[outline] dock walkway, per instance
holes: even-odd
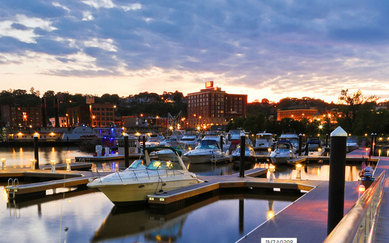
[[[245,236],[241,238],[238,242],[260,242],[262,237],[269,238],[275,237],[284,238],[297,238],[298,243],[305,242],[323,242],[327,235],[328,194],[329,185],[328,181],[316,181],[318,185],[292,204],[277,214],[276,216],[260,225]],[[357,193],[358,182],[345,182],[345,188],[344,213],[347,213],[351,209],[358,198],[358,191]],[[365,150],[360,149],[347,154],[347,157],[357,160],[361,160],[366,154]]]
[[[23,197],[37,195],[46,195],[46,190],[52,189],[54,190],[58,188],[75,187],[84,186],[92,179],[109,174],[106,172],[94,173],[87,171],[72,171],[58,170],[55,172],[48,171],[44,168],[37,170],[28,169],[24,168],[8,168],[5,170],[0,170],[0,178],[5,178],[9,180],[9,185],[5,186],[9,198],[17,199]],[[23,184],[19,184],[20,178],[39,178],[45,180],[39,182]]]
[[[376,224],[376,227],[374,239],[375,242],[389,242],[389,234],[388,230],[389,226],[389,177],[388,179],[389,173],[389,158],[387,158],[381,157],[378,164],[374,174],[377,177],[381,172],[385,170],[386,172],[386,177],[384,185],[384,190],[383,197],[380,208]]]

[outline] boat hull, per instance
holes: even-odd
[[[96,188],[102,192],[116,205],[134,204],[139,203],[144,203],[147,199],[147,195],[160,193],[199,183],[199,181],[195,178],[192,179],[161,182],[142,183],[136,184],[128,184],[104,185],[96,186]]]

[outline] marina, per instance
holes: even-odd
[[[148,196],[148,206],[137,206],[133,208],[121,208],[113,207],[110,211],[108,205],[112,205],[107,198],[96,197],[102,193],[89,189],[85,189],[85,185],[89,182],[88,178],[97,178],[109,173],[97,168],[102,162],[92,165],[92,172],[78,172],[73,170],[69,172],[65,172],[66,167],[57,167],[55,173],[46,170],[52,165],[43,165],[40,171],[23,168],[9,168],[6,172],[1,171],[0,175],[6,178],[5,173],[20,173],[12,175],[22,177],[32,173],[40,173],[42,177],[50,178],[50,175],[56,179],[50,181],[19,185],[22,194],[24,189],[28,192],[31,188],[40,188],[39,193],[30,198],[7,197],[7,209],[11,215],[18,212],[38,205],[38,215],[41,205],[50,204],[62,201],[61,206],[67,199],[73,202],[85,198],[84,200],[97,200],[103,202],[106,214],[100,216],[102,222],[100,226],[96,224],[94,229],[82,229],[90,233],[88,238],[83,238],[87,235],[74,232],[67,226],[62,229],[57,229],[63,239],[77,239],[75,238],[96,242],[115,239],[141,239],[151,241],[162,239],[184,242],[195,235],[182,233],[192,215],[198,215],[191,210],[206,210],[201,207],[213,207],[217,204],[231,202],[238,200],[239,207],[235,209],[239,216],[235,221],[239,234],[226,234],[236,240],[251,242],[251,237],[256,237],[252,230],[266,222],[268,224],[275,219],[288,222],[288,218],[282,219],[284,213],[295,215],[302,207],[308,212],[323,212],[326,205],[318,204],[322,209],[316,207],[308,208],[305,203],[319,202],[326,193],[326,182],[318,180],[308,180],[310,168],[315,168],[315,163],[311,162],[304,165],[308,170],[298,172],[295,166],[285,165],[278,166],[274,174],[270,175],[268,163],[250,163],[253,168],[246,170],[245,177],[241,178],[238,173],[229,169],[220,175],[219,168],[230,167],[233,163],[225,164],[218,166],[210,164],[188,164],[189,168],[199,171],[199,178],[205,182],[185,188]],[[357,181],[348,181],[346,185],[346,213],[358,197],[355,190]],[[252,224],[249,215],[256,210],[250,206],[257,201],[269,209],[262,213],[263,221]],[[138,230],[132,231],[121,226],[119,222],[124,221],[129,226],[131,217],[136,217],[139,224],[143,224],[140,218],[145,217],[144,230]],[[351,169],[346,169],[347,173],[354,171],[345,178],[356,180],[359,170],[352,169],[354,165],[349,165]],[[223,231],[225,235],[225,227],[201,240],[217,239]],[[302,231],[298,237],[305,242],[313,239]],[[348,157],[357,157],[364,153],[361,149],[348,154]],[[312,224],[308,219],[300,219],[295,221],[297,225]],[[301,197],[301,195],[305,195],[288,207],[283,201]],[[119,169],[116,166],[112,167],[112,163],[120,165],[121,161],[104,162],[110,164],[104,168]],[[323,230],[323,226],[316,226],[311,228],[313,232]],[[275,230],[260,227],[265,232],[272,231],[276,235]],[[208,169],[202,173],[201,168],[195,166],[202,166]],[[277,212],[281,209],[278,205],[285,205],[278,216]],[[327,165],[323,164],[318,167],[322,171]],[[316,221],[322,221],[323,216],[319,216]],[[284,176],[284,169],[291,171]],[[360,164],[362,159],[353,161]],[[272,221],[268,221],[270,213]],[[170,232],[166,236],[166,228]],[[240,211],[243,204],[244,212]],[[312,232],[311,237],[317,237]],[[379,160],[375,157],[371,161]],[[299,172],[301,179],[297,179]],[[198,226],[195,230],[201,230]],[[75,165],[79,163],[71,163]]]

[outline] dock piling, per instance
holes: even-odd
[[[224,138],[222,134],[220,137],[220,148],[223,153],[223,138]]]
[[[145,153],[146,146],[145,142],[146,144],[146,139],[145,135],[143,135],[142,140],[142,145],[143,153]]]
[[[123,133],[124,145],[124,153],[125,167],[128,168],[129,166],[129,144],[128,135],[127,133]]]
[[[240,177],[244,177],[245,165],[245,136],[241,136],[240,139]]]
[[[38,142],[38,138],[39,136],[36,132],[34,135],[33,141],[34,139],[34,153],[35,165],[35,169],[39,169],[39,158],[38,147],[39,149]]]
[[[298,135],[299,139],[299,146],[298,151],[299,149],[298,156],[301,156],[302,146],[302,134],[301,133]]]
[[[2,166],[1,164],[2,167],[2,170],[5,170],[6,168],[6,158],[2,158],[1,161]]]
[[[340,126],[331,133],[330,164],[329,184],[328,205],[328,212],[327,233],[329,235],[343,217],[344,209],[345,180],[345,173],[346,151],[346,146],[347,134]]]
[[[239,230],[240,234],[243,234],[244,230],[244,199],[239,199]]]

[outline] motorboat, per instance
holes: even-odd
[[[157,194],[202,182],[195,174],[188,171],[181,158],[178,151],[170,147],[150,147],[145,149],[144,154],[144,159],[134,161],[129,168],[123,171],[113,173],[104,177],[98,178],[87,184],[88,187],[97,189],[101,191],[116,205],[123,205],[144,202],[147,200],[147,195],[153,194]],[[175,161],[171,160],[159,160],[151,159],[149,155],[155,151],[163,150],[164,149],[171,149],[177,157]]]
[[[295,155],[293,151],[293,147],[290,141],[285,140],[281,140],[277,142],[275,146],[275,150],[270,154],[270,158],[273,164],[280,164],[284,163],[284,164],[288,163],[289,160],[295,158]]]
[[[250,145],[246,145],[245,148],[245,156],[246,160],[255,159],[255,156],[256,154],[253,147]],[[232,152],[232,156],[233,160],[239,160],[241,155],[241,149],[239,144],[236,149]]]
[[[159,146],[161,142],[162,140],[163,142],[164,137],[162,136],[160,136],[156,134],[150,134],[149,136],[148,134],[145,145],[147,147],[152,147]]]
[[[184,134],[180,140],[180,143],[185,144],[192,149],[193,149],[198,145],[199,141],[198,137],[194,134]]]
[[[308,140],[305,146],[304,152],[305,150],[305,155],[310,156],[321,156],[323,152],[323,151],[320,140],[316,139],[312,140]]]
[[[188,158],[191,164],[192,163],[209,163],[213,161],[217,161],[222,159],[226,157],[224,152],[220,149],[219,144],[216,140],[204,137],[200,142],[200,143],[195,149],[188,152],[183,155]]]
[[[176,156],[175,154],[172,150],[168,149],[164,149],[151,153],[155,156],[160,160],[173,160],[173,162],[176,158]],[[182,143],[180,143],[175,146],[170,146],[172,147],[179,152],[179,155],[185,154],[187,152],[191,150],[191,148],[189,145]]]
[[[62,140],[65,141],[74,142],[78,142],[88,140],[97,140],[101,137],[99,135],[93,128],[85,126],[78,126],[69,132],[65,132],[63,135]]]
[[[290,142],[292,145],[293,153],[296,153],[298,151],[299,147],[299,138],[297,134],[281,134],[279,138],[279,140],[283,140],[290,141]]]
[[[353,137],[347,137],[346,144],[347,151],[350,152],[358,148],[359,146],[355,138]]]
[[[272,133],[268,133],[265,132],[261,133],[257,133],[256,136],[256,141],[254,149],[259,150],[268,150],[272,148],[273,144],[273,135]]]

